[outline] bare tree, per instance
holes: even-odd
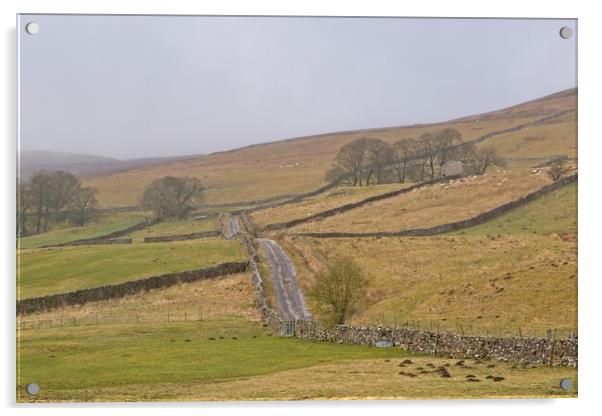
[[[438,155],[439,161],[439,165],[442,166],[446,163],[449,157],[454,145],[460,140],[461,136],[459,132],[455,129],[451,128],[447,128],[435,134],[435,144]]]
[[[486,146],[482,148],[477,150],[476,150],[473,156],[469,161],[469,171],[473,174],[478,175],[482,175],[486,173],[487,169],[491,166],[495,164],[499,165],[503,163],[501,159],[497,156],[497,152],[493,146]]]
[[[97,191],[95,188],[89,187],[79,187],[74,195],[72,204],[76,213],[76,223],[80,226],[84,226],[91,216],[94,211],[94,209],[98,207],[98,202],[96,197]]]
[[[398,183],[405,183],[410,159],[415,155],[417,146],[415,139],[411,138],[405,138],[398,141],[393,144],[393,168],[397,175]]]
[[[464,142],[452,148],[449,154],[449,157],[464,163],[464,164],[468,164],[469,161],[475,156],[476,150],[475,146],[473,142]]]
[[[365,138],[360,138],[345,145],[341,148],[335,159],[335,166],[337,166],[341,172],[350,175],[353,186],[362,186],[362,175],[364,170],[367,157],[369,150],[369,140]]]
[[[350,185],[354,185],[353,181],[353,177],[343,168],[335,163],[325,174],[325,181],[330,182],[339,181],[340,184]]]
[[[391,163],[392,150],[391,146],[382,140],[378,139],[366,139],[368,144],[366,162],[366,185],[370,185],[371,180],[373,176],[377,184],[382,184],[384,179],[386,167]]]
[[[50,181],[50,174],[44,171],[37,171],[32,175],[29,183],[29,187],[33,212],[35,216],[35,223],[36,233],[39,234],[42,230],[42,220],[48,215],[52,203]]]
[[[49,214],[52,212],[58,212],[64,209],[73,199],[75,194],[81,186],[81,183],[77,177],[69,172],[61,171],[56,171],[49,174],[48,183],[50,200],[44,213],[44,232],[48,231],[48,226]]]
[[[28,217],[31,213],[34,205],[33,202],[33,197],[30,184],[26,181],[18,179],[17,184],[17,219],[16,224],[17,228],[16,232],[18,237],[19,236],[27,235],[28,231],[27,224],[28,226]]]
[[[428,166],[430,175],[430,179],[434,179],[435,175],[435,166],[439,151],[438,142],[438,138],[434,135],[430,133],[426,133],[421,135],[418,141],[418,151]]]
[[[326,271],[321,274],[317,277],[317,282],[311,293],[318,303],[329,324],[343,324],[352,316],[357,313],[366,295],[366,289],[368,284],[368,280],[356,262],[352,259],[348,257],[332,257],[327,260]]]
[[[552,164],[547,172],[549,177],[555,182],[559,180],[567,171],[567,170],[564,164],[564,161],[559,161]]]
[[[167,176],[154,181],[147,187],[143,196],[142,203],[143,207],[152,210],[157,218],[163,219],[172,218],[182,218],[201,203],[204,189],[200,180],[192,177],[179,177]]]

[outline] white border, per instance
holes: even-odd
[[[600,79],[602,72],[600,63],[601,17],[594,9],[597,2],[502,0],[488,1],[454,0],[400,2],[343,0],[338,1],[312,0],[293,1],[263,0],[215,0],[203,1],[181,0],[52,0],[1,0],[0,5],[3,38],[1,66],[4,98],[0,104],[0,125],[3,129],[2,168],[4,183],[1,206],[0,227],[3,231],[1,253],[4,266],[1,309],[2,313],[2,382],[0,390],[4,407],[11,407],[9,414],[14,412],[15,325],[14,321],[14,269],[15,263],[14,216],[16,132],[15,102],[16,98],[15,35],[16,13],[201,14],[392,16],[535,17],[579,18],[579,166],[580,170],[579,211],[579,328],[580,339],[579,400],[511,400],[400,402],[348,402],[195,404],[179,405],[177,411],[186,414],[210,413],[215,414],[230,414],[244,411],[247,415],[283,414],[292,415],[309,413],[328,414],[342,411],[348,414],[364,414],[372,409],[382,413],[415,412],[422,414],[435,413],[449,415],[487,414],[494,415],[520,412],[544,412],[548,415],[598,413],[594,409],[601,395],[598,389],[602,375],[600,348],[602,344],[599,321],[602,274],[600,264],[600,220],[596,213],[602,213],[600,198],[602,140],[600,106],[596,106],[601,97]],[[129,410],[142,411],[149,415],[164,415],[170,405],[135,405],[119,406],[110,413],[121,414]],[[82,413],[76,406],[62,407],[52,406],[41,410],[48,415],[74,415]],[[85,409],[92,414],[105,414],[111,405],[96,405]],[[35,408],[21,406],[20,412],[34,412]]]

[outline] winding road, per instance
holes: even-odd
[[[307,309],[301,290],[298,283],[295,269],[291,260],[280,246],[273,240],[262,238],[255,239],[263,249],[265,253],[271,268],[273,290],[274,290],[279,307],[285,319],[302,319],[307,320],[311,319],[311,315]]]

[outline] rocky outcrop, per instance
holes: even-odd
[[[169,287],[181,283],[193,282],[197,280],[214,278],[225,275],[245,272],[247,268],[247,262],[231,262],[220,264],[214,267],[196,270],[171,273],[126,282],[53,295],[17,300],[17,314],[21,315],[54,309],[70,305],[83,304],[94,301],[100,301],[115,298],[121,298],[125,296],[149,290]]]

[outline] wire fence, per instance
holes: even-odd
[[[185,322],[202,321],[208,317],[204,315],[202,310],[192,311],[181,311],[152,312],[131,312],[72,314],[61,314],[33,316],[17,319],[17,328],[21,330],[26,330],[78,326],[116,324],[137,324],[167,322]]]
[[[17,321],[17,328],[23,330],[96,325],[119,324],[170,323],[201,321],[212,317],[212,314],[204,313],[202,309],[196,310],[171,310],[155,312],[139,311],[113,312],[97,312],[73,314],[65,313],[56,313],[51,315],[43,314],[24,317],[19,317]],[[513,327],[503,326],[488,326],[458,321],[454,322],[431,320],[385,320],[381,318],[376,322],[366,326],[379,326],[397,329],[406,328],[437,333],[454,333],[464,336],[498,337],[507,338],[528,338],[573,339],[577,337],[577,330],[564,327],[535,328],[518,326]]]

